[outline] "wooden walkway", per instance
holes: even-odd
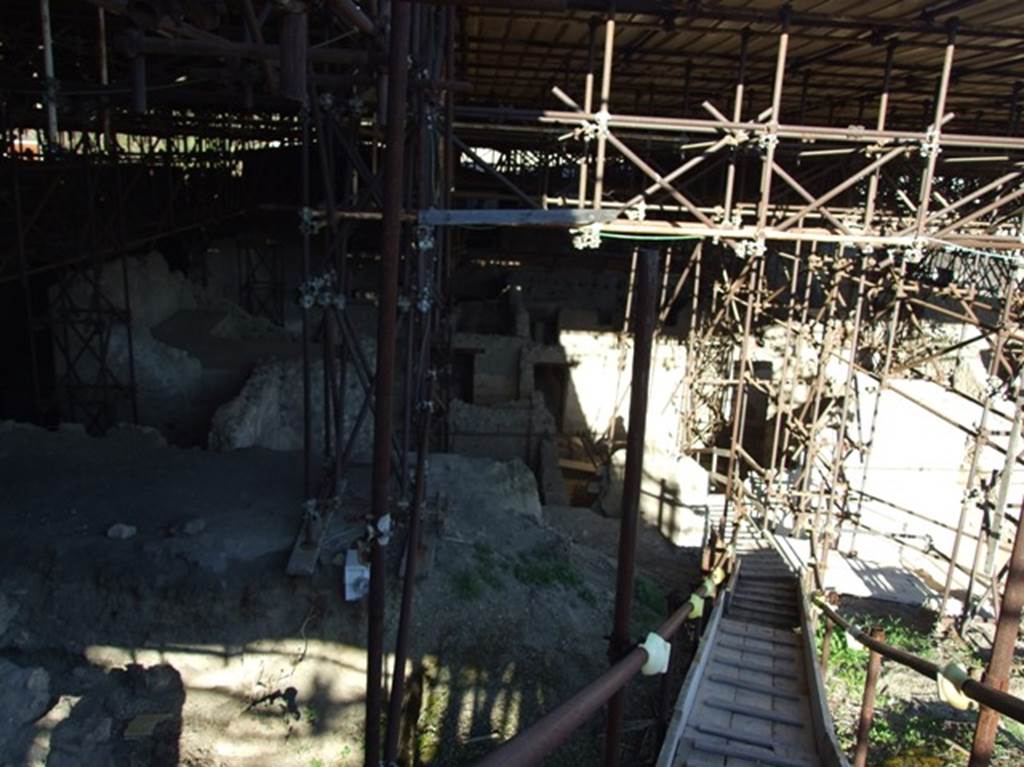
[[[838,751],[815,663],[813,644],[808,640],[800,583],[775,549],[763,547],[755,531],[746,531],[738,544],[739,569],[712,613],[693,664],[682,687],[657,767],[843,767],[847,764]]]

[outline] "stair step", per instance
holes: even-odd
[[[799,693],[789,690],[780,689],[775,686],[731,677],[725,674],[712,673],[707,677],[710,681],[733,686],[742,689],[767,694],[771,696],[793,701],[798,701],[800,697]]]
[[[711,695],[703,702],[706,706],[750,717],[801,728],[805,728],[805,722],[801,718],[761,706],[750,704],[741,704]]]
[[[720,744],[704,738],[696,738],[694,742],[694,747],[697,751],[752,761],[759,765],[769,765],[773,767],[806,767],[817,761],[813,757],[809,760],[804,759],[798,760],[781,756],[768,749],[740,745]]]

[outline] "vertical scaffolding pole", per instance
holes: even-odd
[[[658,251],[645,248],[638,253],[633,310],[634,345],[626,462],[623,484],[622,512],[619,540],[614,619],[609,649],[609,659],[613,665],[625,654],[630,643],[629,630],[634,584],[635,555],[638,527],[640,493],[643,474],[643,459],[654,328],[657,315],[658,281]],[[625,697],[625,690],[621,689],[609,700],[605,749],[605,767],[619,766]]]
[[[370,524],[375,530],[390,511],[389,495],[391,466],[393,403],[396,347],[398,278],[402,224],[401,220],[404,183],[404,143],[407,112],[407,87],[411,8],[410,3],[396,2],[392,7],[388,81],[384,198],[383,210],[376,371],[374,381],[375,418],[371,488]],[[375,534],[369,542],[370,554],[370,570],[365,738],[365,767],[379,767],[381,752],[382,671],[385,600],[385,575],[383,549]]]
[[[588,58],[587,73],[585,79],[584,102],[584,111],[589,114],[592,110],[593,104],[594,70],[596,21],[592,20],[589,26],[588,49]],[[588,186],[589,154],[589,139],[585,134],[583,150],[578,163],[578,208],[582,209],[586,207],[586,202]]]
[[[741,121],[744,94],[744,90],[750,32],[749,28],[744,28],[741,34],[741,46],[739,72],[734,96],[733,121],[737,122]],[[727,169],[724,204],[724,224],[729,225],[732,219],[733,194],[734,190],[738,149],[734,146],[730,155],[729,165]]]
[[[876,129],[880,131],[884,130],[886,125],[894,55],[896,43],[893,39],[888,45],[886,55],[882,90],[879,101]],[[872,174],[869,180],[865,209],[865,231],[870,232],[873,217],[881,169]]]
[[[976,435],[973,440],[970,464],[962,498],[960,512],[938,614],[943,617],[950,596],[958,558],[965,531],[968,514],[972,508],[977,508],[975,490],[980,464],[981,455],[989,441],[989,433],[988,424],[994,392],[989,389],[982,403],[982,411]],[[1006,280],[1006,291],[999,322],[999,328],[987,372],[990,381],[998,369],[998,364],[1007,337],[1009,317],[1015,286],[1012,276]],[[971,575],[961,612],[963,616],[967,615],[973,581],[974,567]],[[982,543],[982,530],[979,529],[974,559],[976,565]]]
[[[311,499],[314,495],[312,420],[312,384],[311,375],[312,353],[312,334],[310,310],[303,302],[302,311],[303,398],[304,498]],[[308,284],[311,277],[311,239],[310,180],[310,117],[308,109],[304,104],[301,111],[302,135],[301,163],[302,227],[302,285]]]
[[[426,488],[426,464],[429,441],[435,377],[431,374],[425,399],[421,402],[413,499],[410,508],[407,536],[405,568],[394,663],[393,680],[389,701],[385,742],[384,759],[387,764],[395,764],[397,760],[405,679],[405,665],[407,660],[419,553],[420,521]]]
[[[787,5],[780,13],[782,28],[780,36],[773,85],[771,112],[766,139],[765,157],[763,161],[757,224],[758,242],[763,248],[763,234],[766,226],[770,199],[774,161],[778,141],[777,132],[780,121],[781,98],[785,71],[789,34],[790,9]]]
[[[939,79],[932,126],[923,148],[927,148],[928,156],[924,175],[922,179],[916,222],[916,235],[919,239],[923,234],[929,206],[939,148],[938,144],[945,113],[945,106],[951,74],[957,28],[957,23],[955,19],[947,24],[947,44],[945,50],[942,73]]]
[[[608,17],[606,24],[602,68],[602,77],[600,93],[600,110],[598,114],[598,128],[593,209],[600,209],[602,205],[607,139],[606,120],[608,115],[614,48],[615,26],[614,10]]]
[[[49,0],[40,0],[40,13],[43,49],[45,82],[46,88],[47,140],[50,149],[56,148],[58,141],[57,103],[57,91],[53,52],[50,5]]]
[[[1019,384],[1015,393],[1015,410],[1008,440],[1005,462],[999,477],[999,485],[992,515],[991,534],[988,541],[984,570],[992,587],[996,619],[999,619],[999,604],[994,595],[998,594],[996,564],[996,557],[1002,538],[1005,521],[1005,511],[1008,499],[1010,484],[1017,461],[1024,408],[1021,390]],[[979,608],[984,599],[983,595],[979,600]],[[1024,524],[1023,520],[1017,524]]]

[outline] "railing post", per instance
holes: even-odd
[[[866,767],[869,744],[870,731],[873,720],[876,689],[881,667],[881,655],[872,649],[869,658],[856,741],[856,749],[852,767]],[[878,627],[871,630],[871,638],[884,642],[886,637],[884,631]]]
[[[1008,689],[1009,678],[1024,605],[1024,519],[1018,523],[1010,559],[1006,583],[989,665],[983,678],[984,683],[1002,692]],[[968,767],[986,767],[990,762],[1000,715],[993,709],[981,706]],[[1002,513],[1002,509],[997,509],[997,513]]]
[[[654,329],[657,311],[659,254],[657,250],[643,249],[638,252],[631,328],[634,334],[631,390],[617,567],[616,594],[613,626],[609,647],[609,657],[613,666],[628,652],[630,643],[629,631],[634,587],[634,576],[640,500],[643,475],[643,460]],[[609,698],[604,763],[606,767],[618,767],[625,701],[625,690],[619,689]]]

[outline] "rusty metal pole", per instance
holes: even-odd
[[[1005,692],[1008,688],[1016,642],[1019,634],[1024,600],[1024,519],[1018,525],[1010,558],[1009,567],[990,662],[982,681],[991,687]],[[991,761],[994,742],[998,727],[1000,714],[990,708],[981,705],[968,767],[987,767]]]
[[[971,460],[962,498],[959,517],[940,605],[939,618],[943,616],[951,594],[956,566],[965,532],[969,511],[978,508],[975,487],[979,472],[981,455],[992,440],[988,424],[994,392],[989,389],[983,401],[981,417],[971,445]],[[989,378],[993,378],[998,370],[998,362],[1002,355],[1009,331],[1008,322],[1013,302],[1014,280],[1008,278],[1005,283],[1006,292],[1003,301],[993,353],[987,370]],[[979,526],[971,570],[961,609],[962,620],[967,616],[982,545],[983,528]]]
[[[407,87],[411,8],[410,3],[398,2],[392,6],[387,103],[386,150],[384,162],[384,204],[383,208],[376,369],[374,380],[375,417],[371,488],[370,524],[375,528],[390,512],[390,487],[397,316],[398,275],[402,225],[401,221],[404,180],[404,142],[407,111]],[[365,767],[379,767],[381,751],[382,669],[385,602],[385,581],[384,556],[379,539],[374,536],[370,542],[370,570],[365,738]]]
[[[857,733],[855,754],[852,767],[866,767],[869,744],[869,737],[873,719],[876,689],[881,667],[881,655],[872,649],[869,658]],[[885,632],[878,627],[871,630],[871,637],[881,642],[885,642]]]
[[[888,107],[891,85],[894,55],[897,41],[891,40],[887,46],[882,91],[880,95],[876,125],[876,130],[884,130],[886,126]],[[869,182],[865,207],[865,231],[871,231],[880,176],[880,168],[870,177]]]
[[[735,87],[733,117],[733,122],[739,122],[742,117],[749,41],[750,37],[750,28],[743,28],[741,35],[741,44],[738,79]],[[738,152],[737,147],[733,147],[727,169],[725,188],[723,221],[726,225],[730,225],[732,218],[733,200]]]
[[[45,98],[47,121],[47,141],[50,149],[56,149],[59,140],[58,127],[57,96],[57,83],[55,75],[50,5],[49,0],[40,0],[40,16],[42,35],[45,83]]]
[[[633,311],[634,344],[626,461],[624,477],[613,630],[610,640],[609,657],[613,665],[625,655],[630,645],[629,629],[634,585],[634,572],[641,486],[643,474],[643,458],[653,340],[657,311],[659,253],[654,249],[645,249],[638,252]],[[625,697],[625,690],[620,690],[609,700],[604,762],[606,767],[615,767],[619,764]]]
[[[398,751],[405,677],[405,665],[408,653],[417,569],[421,511],[426,490],[426,469],[434,388],[436,377],[431,374],[426,398],[420,403],[422,407],[419,426],[414,491],[408,522],[405,569],[394,664],[392,689],[390,694],[384,752],[384,759],[387,764],[396,763]]]
[[[615,33],[615,18],[613,10],[607,18],[603,53],[602,72],[602,77],[600,89],[600,105],[595,168],[593,209],[598,209],[602,207],[603,190],[607,142],[607,126],[600,121],[607,119],[610,96]]]
[[[312,354],[312,333],[310,308],[303,301],[302,310],[303,407],[304,500],[314,498],[312,420],[312,383],[311,376]],[[301,111],[302,137],[301,180],[302,208],[301,228],[302,234],[302,285],[308,285],[311,278],[311,248],[310,175],[310,113],[304,104]]]
[[[594,76],[595,46],[596,20],[592,19],[589,25],[588,48],[588,60],[587,73],[585,79],[584,104],[584,111],[589,114],[592,110],[593,104]],[[583,148],[578,163],[578,200],[577,207],[581,209],[586,207],[588,187],[589,157],[589,137],[584,133],[583,142]]]
[[[923,235],[932,194],[932,189],[940,144],[940,138],[945,115],[945,108],[952,69],[958,23],[957,19],[951,19],[947,24],[947,44],[945,50],[942,72],[939,81],[932,125],[922,149],[927,151],[927,161],[921,184],[916,219],[916,237],[920,238]]]

